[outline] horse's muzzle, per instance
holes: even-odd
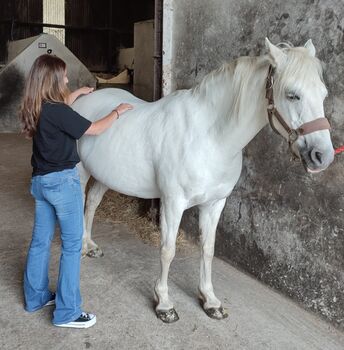
[[[317,147],[310,147],[308,148],[300,149],[299,152],[301,160],[307,172],[312,173],[316,173],[320,172],[324,170],[331,164],[334,159],[334,153],[333,149],[329,149],[323,150]]]

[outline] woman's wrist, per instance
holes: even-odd
[[[116,109],[115,109],[112,111],[116,113],[116,119],[118,119],[120,115],[119,114],[118,110]]]

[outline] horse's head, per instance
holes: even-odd
[[[280,48],[273,45],[266,38],[266,45],[269,51],[269,59],[271,64],[267,81],[268,112],[271,126],[289,141],[292,152],[301,159],[303,164],[308,172],[318,172],[327,168],[334,159],[334,150],[331,141],[328,122],[324,115],[323,102],[328,93],[322,78],[322,71],[320,62],[315,56],[315,47],[309,39],[304,47],[292,47]]]

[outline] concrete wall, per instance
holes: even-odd
[[[344,329],[344,162],[344,155],[339,156],[327,171],[316,176],[306,175],[300,164],[290,162],[285,142],[266,127],[244,151],[244,164],[241,178],[234,191],[228,200],[219,224],[216,246],[216,255],[224,257],[268,284],[300,302],[305,307],[315,311]],[[188,88],[200,81],[205,74],[222,63],[243,55],[257,55],[265,52],[264,39],[267,35],[274,44],[288,40],[296,46],[303,45],[307,39],[312,38],[318,56],[325,64],[325,77],[330,96],[326,101],[326,110],[333,127],[332,133],[334,146],[344,144],[343,123],[344,101],[344,2],[340,0],[215,0],[179,0],[173,2],[173,32],[172,87],[177,88]],[[191,210],[184,216],[183,224],[195,237],[197,230],[197,210]]]

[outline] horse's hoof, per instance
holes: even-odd
[[[156,314],[159,319],[165,323],[171,323],[175,322],[179,320],[179,317],[177,313],[173,307],[172,309],[168,310],[169,311],[156,310]]]
[[[104,255],[101,249],[99,248],[94,248],[89,250],[88,250],[86,254],[88,257],[95,258],[103,257]]]
[[[205,312],[210,318],[218,320],[224,319],[228,317],[228,313],[226,309],[225,310],[222,306],[218,308],[212,308],[204,309]]]

